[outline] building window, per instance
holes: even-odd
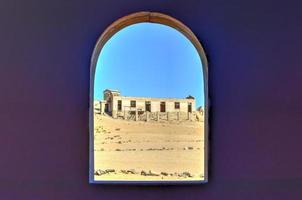
[[[145,104],[145,111],[151,112],[151,102],[150,101],[146,101]]]
[[[118,100],[118,111],[121,111],[122,109],[122,100]]]
[[[188,103],[188,112],[191,113],[192,111],[192,103]]]
[[[166,102],[161,102],[160,105],[160,112],[166,112]]]
[[[130,100],[130,107],[135,108],[136,106],[136,101],[132,100],[131,102]]]
[[[175,102],[175,109],[180,109],[180,102]]]

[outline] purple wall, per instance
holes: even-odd
[[[22,1],[2,0],[0,4],[0,156],[0,199],[153,199],[157,198],[168,199],[298,199],[302,199],[302,161],[301,157],[302,123],[302,70],[301,63],[302,42],[301,3],[297,1],[255,0],[243,1],[239,0],[169,1],[152,0],[147,1],[133,0],[124,1],[76,0],[72,2],[56,0],[32,0]],[[211,149],[211,170],[208,184],[191,186],[105,186],[88,184],[88,116],[89,64],[94,45],[98,37],[111,22],[118,18],[133,12],[145,10],[162,12],[181,20],[192,29],[203,43],[209,59],[209,82],[212,107],[210,119]]]

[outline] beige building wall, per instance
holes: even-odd
[[[113,111],[118,111],[118,100],[122,100],[122,111],[139,110],[145,111],[145,105],[146,101],[150,101],[151,103],[151,112],[160,112],[160,103],[165,101],[166,105],[166,112],[188,112],[188,103],[192,103],[192,112],[196,111],[195,104],[195,100],[193,99],[176,99],[152,98],[134,97],[114,96],[113,97]],[[131,108],[131,102],[132,100],[136,101],[136,108]],[[180,104],[180,109],[175,109],[175,102],[179,102]]]
[[[125,117],[132,114],[127,111],[146,111],[146,103],[147,101],[151,103],[151,113],[150,117],[152,118],[152,114],[156,114],[157,121],[161,117],[169,119],[175,118],[180,119],[180,118],[185,119],[191,119],[190,115],[188,112],[188,105],[191,104],[191,112],[195,115],[196,108],[195,107],[195,99],[193,98],[175,99],[177,98],[156,98],[140,97],[136,97],[120,96],[120,92],[117,90],[108,90],[108,89],[104,91],[104,99],[100,103],[100,112],[103,113],[107,112],[109,114],[114,118],[121,117],[127,118]],[[165,111],[161,113],[161,103],[165,101]],[[118,101],[122,101],[121,110],[118,110]],[[131,101],[136,101],[136,107],[131,107]],[[148,118],[148,113],[140,113],[139,116],[141,117],[146,114],[145,118]],[[175,108],[175,102],[178,102],[180,106],[179,108]],[[135,120],[137,120],[138,115],[135,115]]]
[[[151,112],[159,112],[160,110],[160,101],[155,101],[151,102]]]

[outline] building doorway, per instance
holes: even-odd
[[[166,102],[161,102],[160,105],[160,112],[166,112]]]
[[[192,111],[192,103],[188,103],[188,112],[191,113]]]
[[[151,112],[151,102],[150,101],[146,101],[145,104],[145,111],[147,112]]]
[[[108,113],[109,111],[109,106],[107,102],[105,105],[105,113]]]

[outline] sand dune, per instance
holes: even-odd
[[[203,122],[179,122],[175,121],[162,123],[156,122],[129,121],[125,120],[117,119],[95,113],[94,124],[94,162],[95,180],[165,180],[204,180],[204,139]]]

